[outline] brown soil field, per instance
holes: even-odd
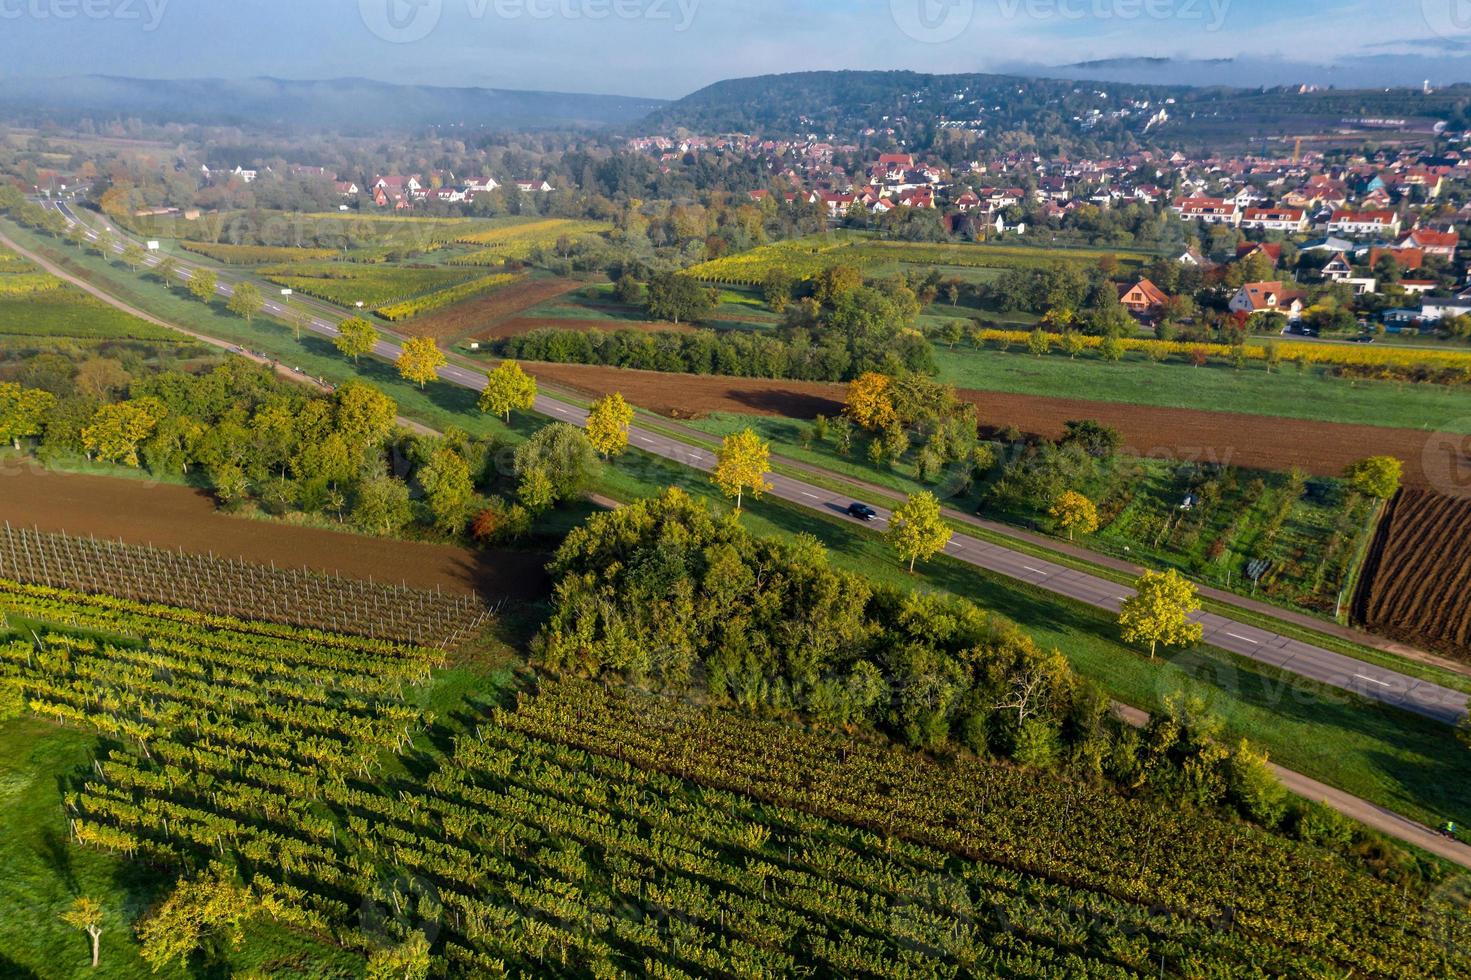
[[[1354,618],[1371,631],[1461,659],[1471,661],[1471,604],[1465,600],[1471,584],[1471,496],[1447,496],[1436,491],[1409,488],[1402,491],[1389,506],[1370,549],[1352,607]]]
[[[581,282],[567,279],[545,278],[526,280],[503,287],[483,296],[472,298],[439,311],[396,325],[394,330],[410,336],[431,337],[440,342],[453,341],[585,285]]]
[[[1243,414],[1160,408],[1074,399],[962,390],[961,396],[977,405],[981,426],[993,431],[1012,424],[1027,434],[1059,437],[1067,420],[1094,419],[1119,430],[1129,454],[1190,459],[1253,468],[1280,470],[1299,467],[1314,475],[1336,475],[1355,460],[1371,455],[1393,455],[1405,461],[1404,483],[1418,486],[1440,481],[1438,475],[1424,472],[1427,445],[1435,435],[1422,431],[1273,418]],[[690,418],[714,412],[773,415],[804,419],[840,411],[846,387],[842,384],[658,373],[588,365],[526,364],[526,369],[546,382],[597,395],[619,390],[636,405],[676,418]]]
[[[550,580],[543,569],[549,555],[522,551],[479,552],[447,545],[399,541],[264,520],[232,517],[217,510],[212,499],[202,491],[172,484],[43,470],[33,461],[8,458],[0,469],[0,520],[50,531],[119,539],[129,544],[146,545],[291,567],[302,567],[366,580],[467,593],[473,591],[492,601],[499,597],[533,599],[547,594]]]
[[[607,332],[624,329],[648,332],[693,332],[697,329],[687,324],[675,324],[667,322],[590,318],[530,317],[518,316],[499,321],[488,329],[476,334],[474,340],[490,340],[514,336],[541,329],[553,329],[583,331],[601,330]]]

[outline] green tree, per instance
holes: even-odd
[[[401,377],[419,385],[422,391],[428,382],[438,378],[438,370],[447,363],[446,357],[432,337],[413,337],[405,340],[396,364]]]
[[[499,416],[509,423],[511,412],[515,410],[529,411],[534,405],[537,392],[536,380],[525,373],[517,361],[505,360],[487,374],[487,382],[480,395],[478,404],[481,411]]]
[[[908,562],[909,572],[913,572],[917,560],[927,559],[940,552],[951,539],[952,531],[943,519],[939,503],[934,494],[928,491],[921,491],[909,496],[904,504],[898,506],[893,512],[887,537],[901,558]]]
[[[1125,352],[1125,348],[1121,340],[1113,336],[1107,336],[1101,342],[1098,349],[1100,357],[1108,363],[1117,363],[1123,359]]]
[[[178,278],[178,263],[173,257],[164,257],[152,267],[152,275],[166,287],[171,289]]]
[[[205,304],[210,304],[215,298],[218,281],[216,273],[211,270],[196,267],[191,272],[187,287],[191,295]]]
[[[1058,526],[1066,530],[1070,541],[1076,532],[1090,534],[1097,530],[1099,523],[1097,510],[1092,501],[1082,494],[1068,489],[1060,495],[1049,510],[1049,514],[1056,520]]]
[[[790,272],[780,267],[773,267],[766,272],[762,282],[762,292],[764,300],[771,311],[778,314],[783,313],[791,300],[795,281]]]
[[[1051,335],[1039,328],[1035,328],[1028,336],[1027,345],[1029,352],[1039,357],[1048,353],[1051,347],[1052,340]]]
[[[616,282],[614,288],[614,294],[618,302],[629,305],[637,304],[642,299],[643,287],[641,283],[629,273],[625,272]]]
[[[419,481],[424,490],[426,502],[438,527],[452,534],[459,534],[468,519],[475,494],[469,466],[465,459],[451,448],[442,446],[434,452],[418,474]]]
[[[1286,814],[1288,803],[1287,790],[1270,767],[1266,754],[1251,747],[1246,740],[1242,738],[1227,764],[1227,779],[1228,793],[1244,815],[1268,828],[1276,827]]]
[[[163,414],[162,406],[154,400],[146,398],[101,406],[95,413],[90,424],[83,428],[81,434],[84,447],[92,457],[133,467],[140,466],[139,448],[142,442],[151,435]]]
[[[250,323],[263,307],[264,301],[259,290],[252,282],[239,282],[234,285],[226,306],[229,311]]]
[[[647,308],[651,318],[679,323],[698,320],[709,314],[714,308],[716,295],[714,290],[689,277],[673,273],[664,273],[654,276],[648,287]]]
[[[51,392],[35,388],[26,388],[15,382],[0,382],[0,440],[7,441],[18,451],[21,447],[21,440],[40,436],[44,429],[47,418],[57,403],[56,397]]]
[[[132,271],[136,272],[139,266],[143,263],[145,256],[144,248],[135,242],[129,241],[124,247],[122,253],[122,260]]]
[[[413,513],[408,487],[400,481],[384,474],[361,481],[356,490],[351,515],[352,523],[363,532],[386,535],[394,534],[412,520]]]
[[[1086,343],[1081,335],[1074,331],[1068,331],[1061,336],[1061,347],[1070,359],[1074,359],[1086,349]]]
[[[586,423],[587,436],[596,451],[605,459],[620,452],[627,446],[629,429],[634,418],[634,412],[620,393],[613,392],[595,401],[591,407]]]
[[[1199,609],[1195,586],[1173,569],[1162,572],[1146,571],[1135,583],[1136,594],[1123,601],[1119,618],[1123,640],[1128,643],[1148,643],[1152,661],[1158,645],[1184,645],[1201,641],[1203,634],[1203,627],[1188,617]]]
[[[175,889],[153,913],[144,919],[138,930],[142,957],[156,972],[176,961],[183,963],[209,940],[216,936],[237,949],[243,940],[244,929],[260,908],[249,889],[236,881],[233,873],[219,865],[213,865],[197,878],[181,880]]]
[[[517,489],[517,496],[526,509],[533,514],[540,514],[556,505],[556,492],[550,477],[543,466],[533,465],[521,473]]]
[[[1373,456],[1356,461],[1347,468],[1344,475],[1354,489],[1369,496],[1383,500],[1393,497],[1400,487],[1402,475],[1402,462],[1398,458],[1389,456]]]
[[[361,317],[351,317],[338,324],[338,334],[334,341],[334,346],[343,354],[352,358],[356,364],[361,355],[370,353],[378,343],[379,333],[371,322]]]
[[[597,476],[598,464],[595,450],[584,432],[575,426],[562,422],[554,422],[541,428],[516,450],[514,460],[516,473],[524,482],[528,474],[538,471],[545,477],[551,491],[547,506],[581,497]],[[545,495],[541,487],[536,486],[537,499],[544,499]],[[539,484],[542,477],[532,477]]]
[[[744,493],[748,490],[756,500],[771,486],[764,479],[770,468],[770,446],[749,427],[725,437],[716,453],[717,463],[711,478],[724,495],[736,498],[736,510],[740,512]]]
[[[91,941],[91,967],[95,969],[99,964],[102,929],[103,910],[99,902],[89,897],[77,897],[61,916],[65,923],[88,934]]]

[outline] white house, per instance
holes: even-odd
[[[1240,207],[1233,202],[1215,198],[1191,197],[1179,199],[1173,204],[1173,210],[1184,220],[1197,220],[1205,224],[1221,224],[1233,226],[1239,225],[1242,213]]]
[[[1288,233],[1301,233],[1307,230],[1307,220],[1305,210],[1300,208],[1248,207],[1243,211],[1239,227],[1246,229],[1255,229]]]
[[[1371,236],[1394,237],[1399,234],[1401,222],[1399,216],[1394,211],[1382,210],[1355,212],[1344,210],[1333,211],[1326,230],[1331,234],[1339,234],[1352,237]]]
[[[1229,301],[1229,310],[1234,313],[1282,312],[1291,322],[1300,319],[1303,307],[1302,294],[1284,289],[1283,282],[1272,282],[1245,283]]]

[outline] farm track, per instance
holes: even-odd
[[[1421,463],[1433,434],[1414,430],[1283,419],[1245,414],[1139,406],[1121,403],[961,389],[961,397],[977,405],[980,424],[994,431],[1012,425],[1027,433],[1048,437],[1060,437],[1068,420],[1094,419],[1118,429],[1130,455],[1187,459],[1269,470],[1301,468],[1313,475],[1335,476],[1356,459],[1378,454],[1393,455],[1405,461],[1405,484],[1419,487],[1433,482]],[[547,382],[595,395],[619,391],[634,404],[678,419],[718,412],[779,416],[803,419],[841,411],[846,386],[835,383],[674,374],[589,365],[528,363],[527,370]]]
[[[1471,605],[1466,602],[1467,589],[1471,587],[1471,498],[1447,496],[1428,489],[1407,488],[1391,503],[1370,550],[1353,605],[1354,618],[1376,632],[1464,660],[1471,660]]]

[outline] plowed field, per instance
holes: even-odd
[[[1377,633],[1464,660],[1471,659],[1471,602],[1466,601],[1471,582],[1471,497],[1445,495],[1430,490],[1406,489],[1394,500],[1379,529],[1364,568],[1353,608],[1355,618],[1365,627]]]
[[[442,342],[451,342],[470,335],[488,337],[501,335],[486,331],[494,324],[584,285],[574,280],[546,278],[528,280],[499,288],[485,295],[467,300],[428,315],[409,320],[395,327],[397,331],[413,336],[430,337]]]
[[[599,330],[607,332],[626,329],[648,332],[694,332],[696,328],[683,324],[674,324],[668,322],[589,318],[533,317],[518,316],[499,321],[474,335],[475,340],[488,340],[509,337],[542,329],[586,331]]]
[[[1405,461],[1405,483],[1423,486],[1439,480],[1439,474],[1426,474],[1422,464],[1429,441],[1444,438],[1423,431],[1284,419],[1243,414],[1159,408],[1116,403],[968,390],[960,395],[976,404],[982,426],[993,431],[1012,424],[1025,433],[1051,437],[1061,436],[1066,420],[1095,419],[1119,430],[1130,455],[1196,459],[1251,468],[1283,470],[1296,466],[1316,475],[1337,475],[1350,463],[1367,455],[1394,455]],[[545,381],[596,395],[618,390],[634,404],[672,417],[687,418],[718,412],[811,418],[818,414],[833,415],[841,409],[846,387],[841,384],[663,373],[571,364],[528,364],[526,369]]]

